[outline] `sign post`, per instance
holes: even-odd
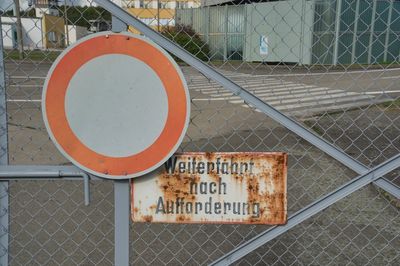
[[[129,260],[130,248],[129,243],[130,229],[129,214],[130,210],[129,189],[129,180],[115,180],[114,183],[114,251],[114,264],[117,266],[129,266]],[[127,25],[114,16],[112,16],[112,31],[117,32],[125,31],[127,29]]]
[[[8,140],[7,117],[6,89],[5,72],[5,65],[3,55],[3,41],[1,19],[0,20],[0,165],[8,165]],[[9,193],[8,195],[9,181],[1,181],[0,184],[0,251],[0,265],[8,265],[9,243]]]

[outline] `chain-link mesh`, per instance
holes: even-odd
[[[242,1],[207,0],[149,1],[113,0],[120,6],[244,88],[368,167],[376,166],[400,152],[400,77],[400,2],[387,0],[330,0]],[[41,92],[45,77],[52,63],[65,47],[94,32],[111,29],[111,14],[90,0],[62,1],[38,0],[20,1],[20,12],[16,8],[13,0],[0,2],[6,89],[9,164],[60,165],[70,164],[57,150],[50,140],[43,123],[41,109]],[[8,198],[9,212],[0,211],[1,228],[9,228],[8,250],[0,252],[0,256],[8,256],[10,265],[111,265],[114,260],[114,207],[112,182],[91,181],[92,200],[88,207],[83,205],[82,181],[12,181],[0,194],[0,198]],[[177,59],[188,83],[191,99],[191,121],[180,151],[281,151],[289,153],[288,184],[288,208],[289,216],[356,177],[356,173],[261,112],[260,107],[247,104],[241,98]],[[370,184],[242,258],[238,265],[350,264],[355,265],[400,265],[399,200],[380,188]],[[138,223],[130,226],[130,263],[137,265],[157,265],[204,264],[212,262],[270,227],[257,225],[182,225]],[[400,185],[399,170],[384,177],[394,185]],[[133,26],[130,31],[140,34]],[[7,212],[9,219],[2,219]]]

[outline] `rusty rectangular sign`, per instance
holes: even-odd
[[[190,223],[224,223],[247,224],[285,224],[287,220],[287,154],[278,152],[232,153],[187,153],[175,154],[161,167],[155,171],[142,177],[131,179],[131,215],[134,222]]]

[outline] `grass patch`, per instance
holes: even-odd
[[[392,101],[388,101],[380,104],[378,105],[385,108],[399,108],[400,106],[400,98],[397,99]]]
[[[316,125],[314,120],[307,120],[303,122],[303,123],[317,134],[321,136],[325,133],[324,132],[322,128],[321,128],[317,125]]]
[[[30,59],[28,60],[39,61],[44,61],[51,62],[55,61],[55,60],[61,52],[61,51],[40,50],[25,50],[24,53],[24,59],[21,60],[23,60]],[[20,58],[18,50],[14,49],[12,50],[5,50],[4,53],[4,58],[5,60],[9,59],[16,60],[20,60]]]

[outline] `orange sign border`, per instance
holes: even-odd
[[[59,57],[49,72],[43,92],[43,116],[50,135],[57,145],[72,162],[98,176],[120,178],[134,177],[147,173],[161,164],[176,150],[182,140],[187,128],[190,110],[188,104],[190,99],[185,81],[182,74],[178,72],[176,64],[169,55],[144,39],[125,33],[102,33],[76,44]],[[125,157],[111,157],[95,152],[79,140],[72,130],[67,120],[65,109],[65,98],[69,83],[73,76],[80,67],[91,59],[108,54],[119,54],[131,56],[148,65],[159,77],[166,91],[168,99],[168,113],[165,125],[160,135],[154,143],[139,153]]]

